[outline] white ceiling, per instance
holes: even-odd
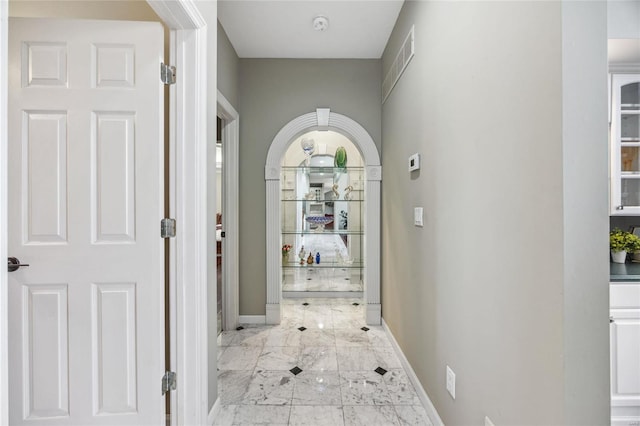
[[[218,4],[218,18],[240,58],[380,58],[402,6],[404,0],[279,0],[220,0]],[[312,24],[314,18],[319,15],[329,18],[329,29],[323,32],[315,31]]]

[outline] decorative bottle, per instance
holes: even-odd
[[[320,264],[320,254],[321,253],[317,252],[315,257],[316,263],[316,264]]]
[[[310,252],[308,257],[307,260],[307,264],[312,265],[314,262],[314,258],[312,252]]]
[[[300,250],[298,254],[298,256],[300,260],[300,264],[302,264],[304,263],[305,255],[304,245],[303,245]]]

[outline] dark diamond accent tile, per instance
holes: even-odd
[[[383,369],[385,368],[379,367],[374,370],[377,374],[383,375],[388,372],[386,371],[388,370]]]
[[[236,329],[237,331],[242,330],[245,328],[242,326],[238,326]]]
[[[307,280],[311,281],[313,279],[311,278],[307,278]]]
[[[371,330],[367,327],[362,327],[361,330],[366,331],[364,332]]]
[[[300,374],[303,370],[296,366],[290,370],[289,370],[292,374],[296,375]]]
[[[356,302],[352,303],[353,306],[359,306],[360,304]]]
[[[306,306],[310,305],[308,304],[310,303],[305,302],[301,305]]]
[[[350,280],[350,278],[345,278],[345,280]]]
[[[306,330],[306,327],[302,326],[303,327],[299,327],[298,330],[301,331],[301,332]]]

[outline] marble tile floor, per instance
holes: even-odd
[[[315,426],[358,425],[432,425],[416,393],[381,326],[365,326],[364,319],[364,308],[360,299],[344,298],[308,298],[304,299],[284,299],[283,304],[283,322],[277,326],[245,325],[243,329],[223,332],[219,338],[218,369],[218,386],[222,406],[214,425],[311,425]]]

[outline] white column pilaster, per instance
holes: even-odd
[[[279,194],[280,188],[279,171],[272,169],[265,170],[266,186],[266,198],[267,202],[266,211],[266,240],[267,244],[266,257],[266,277],[267,281],[266,324],[279,324],[281,321],[281,311],[280,307],[281,293],[281,265],[280,242],[280,198]]]
[[[382,174],[381,170],[381,166],[367,166],[366,171],[366,182],[365,197],[366,201],[365,222],[365,234],[364,238],[365,248],[364,295],[366,306],[366,323],[372,325],[381,325],[380,282],[380,240],[380,228],[381,178]]]

